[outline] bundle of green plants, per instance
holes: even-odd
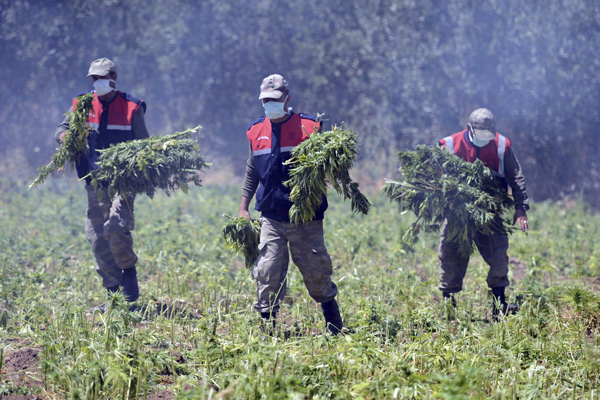
[[[77,105],[74,111],[68,112],[69,128],[64,136],[62,145],[52,157],[50,163],[39,169],[39,174],[29,188],[37,186],[43,183],[49,176],[61,171],[66,172],[65,166],[69,164],[71,172],[75,168],[75,164],[88,154],[89,148],[87,139],[89,135],[89,126],[87,122],[89,112],[92,107],[92,102],[94,98],[94,93],[90,92],[79,96]]]
[[[360,192],[358,183],[352,181],[349,172],[356,158],[357,153],[356,142],[356,134],[341,127],[335,127],[330,131],[313,133],[305,140],[292,150],[292,157],[285,163],[293,168],[289,171],[290,179],[283,184],[291,188],[290,199],[294,203],[289,212],[291,223],[306,223],[313,219],[316,211],[321,204],[329,186],[331,186],[346,199],[350,199],[352,212],[368,214],[371,205],[367,198]]]
[[[202,127],[198,127],[170,135],[156,136],[114,144],[107,149],[99,150],[100,156],[97,162],[98,168],[85,177],[90,179],[90,184],[97,189],[102,188],[99,194],[106,193],[111,199],[117,194],[122,198],[133,195],[144,194],[152,198],[158,188],[168,194],[178,188],[187,193],[190,182],[201,187],[201,178],[198,172],[209,166],[199,153],[199,147],[196,141],[190,138],[191,133]]]
[[[457,245],[459,253],[464,256],[470,255],[474,249],[474,235],[478,232],[489,235],[495,232],[512,232],[509,220],[500,217],[513,206],[513,201],[509,196],[505,188],[488,167],[480,160],[470,163],[439,146],[432,148],[420,144],[415,151],[399,151],[401,180],[397,181],[388,180],[382,189],[385,195],[401,204],[402,209],[411,211],[418,217],[404,235],[404,239],[414,241],[421,230],[428,232],[437,232],[446,218],[448,222],[448,241]]]
[[[228,219],[222,228],[221,233],[225,241],[228,248],[234,251],[238,254],[244,256],[246,268],[252,268],[259,254],[258,248],[260,240],[260,226],[258,222],[242,217],[234,217],[223,215]]]

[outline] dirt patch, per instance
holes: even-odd
[[[172,350],[171,355],[176,363],[181,364],[187,363],[186,362],[186,360],[182,353],[181,353],[177,351],[173,351]]]
[[[11,394],[13,395],[4,396],[0,396],[1,399],[8,400],[45,400],[49,398],[38,395],[23,395]]]
[[[600,294],[600,277],[587,277],[582,279],[585,284],[585,287],[596,293],[596,294]]]
[[[142,311],[148,312],[152,316],[162,315],[168,318],[173,318],[175,317],[191,319],[198,319],[202,318],[202,314],[192,305],[184,301],[167,299],[163,301],[158,301],[155,303],[153,308],[148,307]]]
[[[170,400],[175,398],[175,394],[173,392],[166,390],[160,390],[162,391],[155,392],[148,395],[147,398],[149,400]]]
[[[148,394],[147,399],[150,400],[169,400],[174,399],[176,398],[176,394],[171,391],[164,389],[165,390],[160,390],[150,394]],[[190,391],[194,389],[194,387],[188,384],[185,384],[183,388],[184,393],[185,392]],[[218,393],[218,389],[213,387],[216,393],[217,391]]]
[[[25,348],[7,353],[4,360],[4,365],[2,369],[3,376],[10,376],[16,374],[20,374],[34,369],[39,366],[40,357],[39,357],[40,349],[34,348]]]
[[[41,349],[33,347],[27,347],[16,350],[8,350],[4,355],[2,370],[2,380],[5,384],[5,391],[1,397],[2,399],[21,400],[41,400],[48,397],[35,394],[41,390],[43,385],[40,369],[40,357]],[[8,339],[3,342],[18,342],[18,340],[14,340]]]

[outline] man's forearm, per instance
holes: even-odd
[[[247,163],[242,189],[242,196],[251,199],[254,195],[259,184],[259,179],[257,171],[254,163],[254,159],[251,148],[250,150],[249,157]]]
[[[252,199],[242,195],[239,208],[240,209],[240,213],[244,212],[248,212],[249,206]]]
[[[141,106],[140,109],[133,115],[132,120],[132,127],[134,134],[134,139],[144,139],[150,137],[145,123],[145,116],[144,111]]]
[[[522,208],[526,211],[529,207],[529,201],[526,189],[524,176],[522,172],[521,167],[512,149],[510,149],[505,156],[505,168],[507,181],[511,188],[515,204],[515,207]]]

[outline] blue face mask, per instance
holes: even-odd
[[[286,96],[286,99],[282,102],[270,101],[266,103],[262,103],[265,111],[265,116],[270,119],[278,119],[283,117],[288,113],[284,110],[284,106],[288,96]]]

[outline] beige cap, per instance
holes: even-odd
[[[104,76],[110,73],[117,73],[116,65],[112,61],[107,58],[101,58],[92,62],[89,68],[86,78],[95,75],[100,76]]]
[[[272,98],[277,99],[281,97],[283,93],[288,91],[288,83],[282,76],[277,74],[273,74],[265,78],[262,82],[260,88],[261,94],[260,92],[259,100],[266,98]]]
[[[496,138],[495,125],[495,121],[494,116],[490,110],[485,108],[479,108],[472,112],[469,118],[469,123],[473,129],[475,137],[480,140],[492,140]]]

